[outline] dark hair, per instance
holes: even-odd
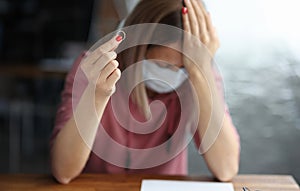
[[[177,32],[179,31],[176,31],[170,30],[167,36],[165,33],[165,31],[158,30],[154,30],[154,33],[153,31],[151,42],[155,42],[156,38],[157,39],[161,42],[159,43],[166,44],[176,42],[181,38],[182,38],[182,35]],[[182,29],[183,28],[182,23],[182,16],[179,11],[175,11],[177,12],[173,12],[163,18],[159,21],[160,24],[164,24],[168,25]],[[149,48],[156,45],[150,45],[147,47]],[[160,37],[164,36],[163,37],[163,38]]]
[[[182,29],[183,29],[182,18],[181,10],[183,6],[182,0],[141,0],[126,20],[125,27],[139,24],[148,23],[156,23],[168,25]],[[153,47],[153,45],[146,44],[148,45],[141,45],[130,48],[127,49],[118,54],[119,66],[122,72],[129,66],[138,62],[144,59],[148,48]],[[148,118],[150,113],[147,95],[145,87],[143,83],[136,86],[132,93],[132,100],[138,105],[141,112]],[[161,36],[164,36],[162,43],[170,43],[175,42],[181,40],[182,36],[175,32],[171,32],[167,35],[161,33],[162,31],[154,29],[149,33],[152,33],[149,42],[153,42]],[[122,82],[128,85],[132,82],[138,81],[142,78],[141,69],[137,67],[135,70],[135,74],[133,74],[126,79],[122,80]],[[135,40],[142,37],[145,38],[142,33],[135,36],[128,34],[126,40]],[[149,34],[148,30],[147,33]]]

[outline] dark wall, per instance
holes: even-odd
[[[5,0],[0,0],[0,173],[44,173],[49,172],[49,148],[48,150],[49,139],[53,127],[56,110],[60,101],[60,95],[68,68],[64,67],[66,61],[62,60],[66,42],[69,49],[78,50],[77,44],[85,44],[88,38],[93,8],[93,0]],[[72,58],[76,58],[78,51],[73,51]]]
[[[88,36],[89,29],[92,13],[93,0],[87,0],[83,1],[79,0],[21,0],[0,0],[0,61],[15,61],[30,62],[38,60],[45,57],[56,57],[59,55],[60,47],[65,41],[78,41],[85,42]]]

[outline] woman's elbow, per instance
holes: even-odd
[[[78,173],[74,172],[74,169],[70,168],[70,167],[63,163],[63,164],[57,161],[60,161],[58,160],[52,156],[51,157],[51,168],[52,176],[55,178],[58,183],[63,184],[69,184],[73,179],[77,177],[80,173]]]
[[[52,170],[52,174],[54,178],[55,178],[58,183],[63,184],[69,184],[72,180],[73,178],[67,176],[57,172],[58,171]]]
[[[72,179],[70,178],[63,177],[57,176],[54,175],[54,176],[58,183],[59,182],[61,184],[65,184],[65,185],[70,183]]]
[[[69,176],[61,170],[59,170],[56,168],[52,166],[52,174],[54,178],[55,178],[58,183],[63,184],[69,184],[73,179],[73,177]]]
[[[236,164],[232,164],[225,167],[221,170],[216,173],[215,174],[216,178],[220,181],[224,182],[228,182],[232,180],[238,173],[239,169],[239,165],[238,163]]]

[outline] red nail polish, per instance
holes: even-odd
[[[116,38],[116,41],[119,42],[124,38],[120,35],[119,34]]]
[[[187,14],[188,13],[188,9],[185,7],[183,7],[182,10],[182,14]]]

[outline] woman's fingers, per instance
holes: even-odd
[[[116,36],[98,48],[93,52],[95,52],[99,54],[108,52],[113,51],[118,47],[121,42],[123,38],[121,35],[116,35]]]
[[[218,37],[216,29],[213,25],[212,22],[210,14],[208,13],[207,21],[208,25],[206,26],[208,26],[208,30],[210,35],[210,37],[212,40],[213,41],[217,40],[218,42]]]
[[[214,27],[213,27],[210,15],[205,8],[203,2],[201,1],[199,1],[197,2],[200,8],[204,14],[205,16],[205,20],[207,28],[207,31],[210,32],[214,30]]]
[[[185,6],[182,10],[183,16],[183,22],[184,30],[191,33],[191,34],[196,36],[199,37],[202,42],[202,43],[207,44],[211,39],[212,38],[216,38],[216,34],[214,26],[212,24],[211,18],[209,14],[206,10],[201,0],[185,0],[186,9]]]
[[[121,73],[118,68],[119,64],[116,60],[117,56],[115,50],[119,45],[125,38],[125,33],[122,31],[118,33],[124,35],[118,35],[108,41],[92,52],[87,55],[87,56],[83,61],[81,67],[83,71],[88,79],[89,83],[96,86],[97,94],[100,95],[111,96],[114,91],[115,87],[115,83],[120,79]]]
[[[196,36],[209,51],[210,51],[211,55],[214,55],[216,51],[219,47],[219,42],[216,31],[212,23],[210,15],[206,10],[202,1],[203,0],[184,0],[185,5],[187,9],[183,8],[182,11],[183,26],[185,31],[190,34]],[[191,49],[196,47],[201,48],[202,46],[198,47],[199,45],[197,44],[188,42],[192,38],[186,38],[186,35],[184,39],[186,46],[183,48],[187,49]]]
[[[210,14],[207,12],[202,1],[203,0],[185,0],[185,3],[189,12],[186,16],[185,15],[183,16],[184,26],[187,27],[185,23],[188,19],[191,31],[192,35],[197,35],[193,32],[195,31],[192,29],[197,27],[193,27],[194,23],[198,24],[199,35],[196,37],[200,38],[201,42],[206,45],[209,46],[215,47],[219,47],[218,37],[216,31],[215,27],[213,26]],[[194,21],[196,16],[196,18],[197,22]],[[191,15],[190,11],[191,12],[193,13]],[[189,19],[184,18],[186,17]]]
[[[112,51],[113,52],[108,52],[103,54],[97,61],[92,68],[93,71],[99,74],[109,63],[117,58],[117,56],[116,52]]]
[[[115,90],[115,86],[116,82],[120,79],[121,75],[121,71],[118,68],[119,63],[115,60],[113,60],[106,65],[100,73],[100,75],[97,82],[97,87],[99,87],[99,91],[100,90],[106,95],[111,95]]]
[[[116,60],[113,60],[110,62],[102,69],[101,74],[100,74],[102,79],[107,80],[108,77],[109,79],[109,77],[114,71],[115,70],[118,68],[119,64]]]
[[[183,26],[184,31],[188,32],[186,33],[191,33],[191,26],[189,20],[188,14],[186,13],[188,13],[188,9],[185,7],[183,7],[182,10]]]
[[[193,6],[194,5],[190,2],[193,0],[185,0],[185,4],[188,11],[188,22],[189,20],[192,35],[197,36],[199,36],[199,25],[198,20],[196,16],[196,11]]]
[[[207,14],[205,9],[204,8],[201,0],[192,0],[192,4],[194,8],[196,11],[197,21],[198,19],[200,37],[201,41],[205,44],[208,43],[209,39],[209,35],[207,29]]]
[[[88,54],[88,55],[85,59],[85,63],[92,64],[93,64],[103,55],[108,52],[113,51],[118,47],[121,42],[122,42],[123,38],[121,35],[116,35],[116,36],[108,41],[102,45],[100,46],[92,52]]]
[[[210,14],[207,12],[202,1],[197,1],[199,7],[202,11],[205,17],[205,20],[207,32],[207,37],[209,38],[211,49],[214,53],[219,46],[219,41],[217,33],[215,27],[213,26]]]
[[[210,36],[210,37],[213,41],[217,39],[218,39],[217,33],[215,27],[213,26],[210,14],[208,12],[207,21],[207,26]]]
[[[121,72],[117,67],[108,77],[106,81],[106,82],[109,88],[110,87],[114,87],[117,81],[120,79],[121,75]]]

